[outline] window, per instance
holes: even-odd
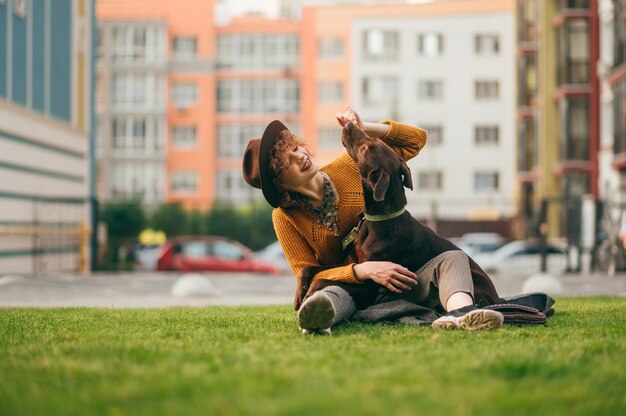
[[[496,172],[485,172],[481,171],[474,174],[474,190],[478,192],[482,192],[497,191],[499,188],[499,174]]]
[[[262,124],[223,124],[218,126],[217,131],[217,148],[219,158],[226,158],[241,159],[249,140],[255,137],[261,137],[265,129],[266,125]],[[290,124],[289,129],[293,131]]]
[[[240,247],[228,242],[216,240],[213,243],[212,251],[214,256],[225,259],[235,260],[244,259],[245,255],[243,251]]]
[[[190,148],[195,147],[197,143],[196,130],[195,126],[174,126],[172,132],[172,144],[174,148]]]
[[[217,171],[216,179],[217,183],[216,190],[216,197],[220,202],[235,203],[249,202],[254,198],[261,197],[261,191],[248,185],[243,178],[240,167],[236,169],[221,169]]]
[[[437,56],[443,54],[443,35],[436,33],[431,32],[429,33],[423,33],[418,35],[418,53],[423,56]]]
[[[499,82],[495,80],[483,80],[475,82],[475,96],[477,100],[484,100],[497,99],[499,95]]]
[[[164,93],[163,95],[165,81],[163,76],[150,73],[118,72],[113,74],[113,89],[112,100],[114,107],[119,110],[147,110],[149,109],[162,110],[164,101]]]
[[[419,190],[428,191],[434,191],[441,190],[443,185],[443,176],[442,172],[438,171],[426,171],[424,172],[419,172],[417,180]]]
[[[132,24],[127,23],[112,27],[111,48],[113,62],[127,64],[132,63],[155,62],[165,62],[166,58],[166,31],[165,27],[153,25],[141,24]]]
[[[254,34],[224,34],[217,37],[217,65],[219,69],[275,70],[296,70],[299,65],[299,36],[290,34],[274,34],[270,35]]]
[[[162,143],[163,135],[161,127],[163,122],[160,118],[155,117],[135,116],[118,116],[113,118],[111,128],[112,137],[111,148],[116,151],[138,152],[136,151],[151,153],[162,149]]]
[[[339,82],[330,82],[321,82],[318,87],[318,98],[320,102],[325,103],[330,103],[343,102],[343,83]]]
[[[197,189],[197,173],[193,171],[174,171],[171,175],[171,191],[174,193],[195,193]]]
[[[499,141],[499,126],[487,125],[479,125],[475,127],[475,144],[480,146],[483,145],[498,145]]]
[[[418,96],[420,100],[439,100],[443,98],[443,82],[439,80],[422,80],[418,82]]]
[[[192,242],[187,242],[183,244],[180,250],[185,257],[192,259],[203,259],[209,255],[209,246],[206,242],[200,241],[190,241]]]
[[[318,145],[320,149],[336,149],[342,147],[341,136],[342,132],[340,127],[323,127],[318,130]]]
[[[586,19],[572,19],[565,22],[560,28],[558,33],[559,39],[558,44],[557,81],[559,85],[566,84],[585,84],[589,82],[589,59],[590,47],[589,24]]]
[[[571,97],[560,101],[559,105],[560,109],[560,156],[561,160],[589,160],[589,102],[588,97],[582,97]]]
[[[416,125],[422,128],[427,131],[427,144],[429,147],[442,145],[443,141],[443,125],[433,125],[423,124],[417,123]]]
[[[173,54],[175,58],[192,58],[196,56],[197,48],[197,41],[195,37],[175,37],[173,40]]]
[[[190,106],[196,102],[197,98],[197,87],[195,83],[185,82],[180,82],[174,84],[172,88],[172,100],[175,106],[179,108],[186,108]]]
[[[362,87],[363,98],[366,105],[382,105],[396,102],[398,98],[398,81],[396,77],[380,76],[372,76],[372,77],[363,78]]]
[[[494,34],[479,34],[475,36],[475,53],[478,55],[498,55],[500,46],[499,36]]]
[[[399,57],[399,34],[395,31],[374,29],[363,32],[363,56],[366,61],[383,61],[397,60]]]
[[[321,38],[318,42],[318,56],[323,59],[335,59],[342,58],[344,53],[344,46],[343,39],[339,38]]]
[[[268,114],[272,113],[293,114],[298,113],[300,108],[300,92],[299,81],[295,79],[227,79],[218,81],[217,90],[217,108],[220,113],[249,113]]]

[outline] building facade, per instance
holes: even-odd
[[[234,19],[229,25],[217,28],[216,80],[216,107],[217,117],[215,129],[217,160],[215,173],[216,203],[240,205],[253,201],[261,197],[260,191],[250,187],[243,179],[241,171],[241,159],[248,141],[252,138],[261,136],[269,120],[280,119],[294,132],[300,133],[302,120],[301,105],[301,26],[298,22],[283,20],[271,20],[252,15]]]
[[[586,195],[599,196],[600,109],[601,87],[597,66],[600,56],[600,25],[597,0],[566,0],[554,1],[518,0],[517,5],[517,48],[520,58],[518,66],[518,135],[519,232],[522,236],[536,233],[537,221],[546,222],[550,237],[566,237],[571,241],[578,239],[581,231],[581,199]]]
[[[86,270],[89,263],[87,247],[90,219],[90,153],[92,20],[93,2],[88,0],[1,0],[0,5],[0,272],[34,273],[67,270]]]
[[[154,1],[120,2],[102,0],[97,3],[97,15],[99,22],[98,69],[97,90],[99,194],[104,201],[138,199],[148,206],[166,202],[180,201],[189,209],[205,210],[210,206],[216,193],[213,175],[216,164],[216,149],[214,137],[215,115],[215,76],[214,72],[215,28],[213,22],[213,1],[197,2],[189,0],[174,2],[164,0]]]
[[[601,196],[612,205],[626,208],[626,0],[606,0],[599,2],[599,12],[601,23],[601,57],[599,66],[601,70],[602,94],[602,125],[603,161],[600,185]]]
[[[514,214],[514,96],[514,58],[513,3],[508,1],[482,1],[464,2],[443,1],[423,4],[388,4],[383,8],[374,5],[306,6],[303,12],[304,37],[302,51],[306,69],[302,87],[305,137],[314,143],[319,158],[327,162],[341,150],[340,133],[333,115],[349,102],[367,120],[393,119],[425,128],[429,133],[427,146],[420,155],[409,163],[413,175],[414,191],[407,191],[408,208],[416,217],[429,220],[442,233],[452,236],[468,231],[490,230],[508,234],[508,221]]]

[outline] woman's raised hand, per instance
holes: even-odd
[[[406,268],[396,263],[384,261],[367,261],[356,265],[352,268],[358,280],[362,281],[370,279],[396,293],[400,293],[411,290],[411,287],[417,284],[416,275]]]
[[[361,120],[359,116],[350,106],[346,105],[346,112],[342,113],[336,113],[336,117],[341,127],[345,127],[350,122],[358,126],[359,128],[363,128]]]

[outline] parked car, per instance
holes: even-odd
[[[179,237],[168,241],[163,247],[157,263],[157,270],[162,271],[212,271],[280,273],[280,270],[269,263],[257,259],[251,250],[238,242],[223,237],[211,236],[191,236],[187,237]]]
[[[541,272],[541,250],[539,244],[535,242],[525,241],[512,241],[493,252],[474,255],[473,258],[479,266],[489,273],[531,274]],[[557,274],[561,273],[565,270],[567,263],[567,254],[565,248],[552,244],[548,244],[547,249],[547,272]]]
[[[275,241],[264,248],[256,252],[255,254],[257,258],[273,265],[285,273],[289,273],[291,269],[287,261],[283,250],[279,242]]]
[[[499,248],[502,247],[506,240],[499,234],[495,233],[465,233],[456,243],[456,245],[472,257],[479,254],[493,252]]]

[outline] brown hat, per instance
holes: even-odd
[[[273,178],[270,167],[270,158],[271,152],[281,132],[289,129],[281,122],[275,119],[266,128],[261,139],[253,139],[249,142],[244,154],[243,163],[243,176],[246,182],[253,187],[261,189],[265,198],[272,207],[277,208],[282,199],[282,194],[278,188],[274,185]]]

